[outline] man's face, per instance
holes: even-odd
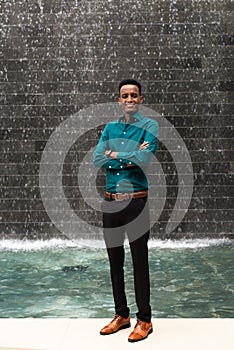
[[[139,104],[143,103],[143,98],[140,94],[139,89],[136,85],[132,85],[128,84],[129,85],[123,85],[120,90],[120,97],[118,98],[118,102],[122,107],[124,113],[129,114],[133,114],[137,112],[138,110]]]

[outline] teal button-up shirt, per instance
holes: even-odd
[[[136,192],[148,189],[148,182],[145,172],[153,156],[157,150],[158,124],[157,122],[149,118],[143,117],[139,111],[131,117],[130,122],[126,124],[124,116],[120,117],[119,119],[109,123],[105,127],[94,153],[93,161],[95,166],[97,167],[106,169],[106,191],[113,193],[120,192]],[[118,152],[117,159],[110,158],[104,155],[106,149]],[[145,141],[148,141],[148,147],[144,150],[139,150],[139,146]]]

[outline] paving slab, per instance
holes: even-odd
[[[233,350],[234,346],[234,319],[153,319],[154,332],[147,339],[136,343],[129,343],[127,339],[135,324],[135,320],[132,320],[132,328],[124,329],[113,335],[103,336],[99,335],[99,330],[111,320],[107,319],[28,319],[0,319],[0,350],[87,350],[95,349],[100,350],[117,350],[139,349],[150,350],[154,349],[159,350],[218,350]]]
[[[39,349],[34,349],[36,348],[32,349],[26,348],[28,349],[24,348],[17,348],[13,347],[15,348],[10,347],[12,348],[6,347],[0,347],[0,350],[41,350]]]

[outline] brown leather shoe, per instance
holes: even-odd
[[[101,329],[100,334],[103,335],[107,335],[115,333],[122,329],[128,328],[131,326],[130,321],[130,316],[127,317],[129,318],[124,318],[121,316],[116,314],[113,320],[107,325],[103,328]]]
[[[136,342],[147,338],[149,334],[151,334],[153,331],[152,322],[148,323],[140,320],[137,320],[137,322],[133,331],[130,335],[128,339],[129,342]]]

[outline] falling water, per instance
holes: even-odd
[[[105,0],[97,2],[83,1],[54,1],[40,0],[27,2],[19,0],[1,3],[2,24],[1,31],[1,50],[2,70],[0,74],[1,84],[1,149],[0,153],[1,173],[1,216],[0,236],[5,237],[51,238],[63,235],[51,221],[41,199],[39,184],[39,171],[42,154],[51,135],[63,122],[83,109],[96,104],[116,101],[118,81],[128,76],[140,79],[144,89],[145,104],[170,122],[181,136],[189,152],[193,164],[194,182],[193,196],[187,213],[168,238],[228,237],[232,236],[232,203],[230,197],[233,179],[233,169],[231,160],[233,123],[231,97],[232,49],[232,19],[230,15],[231,1],[194,0],[189,2],[176,0],[170,1],[124,2],[124,8],[115,2]],[[86,205],[80,196],[77,187],[77,175],[79,167],[86,154],[97,142],[100,130],[88,130],[71,148],[67,155],[63,169],[63,188],[72,209],[86,221],[101,226],[101,214]],[[157,157],[167,180],[167,198],[161,215],[151,233],[158,238],[167,238],[166,228],[178,195],[178,172],[171,153],[161,141]],[[97,182],[103,191],[104,174],[98,174]],[[181,148],[172,151],[179,153]],[[87,124],[93,119],[89,116]]]

